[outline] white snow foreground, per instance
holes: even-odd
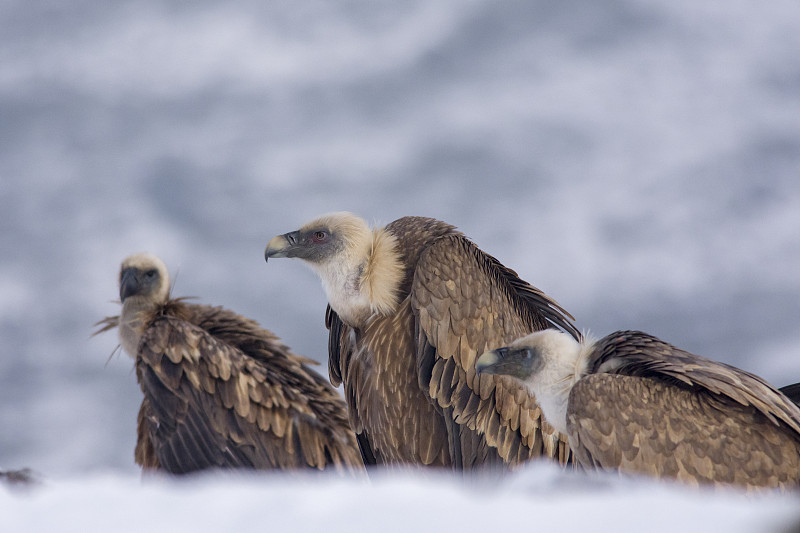
[[[444,474],[418,471],[396,474],[385,472],[373,474],[370,479],[345,479],[325,474],[294,477],[272,474],[208,474],[179,479],[171,478],[140,479],[133,475],[110,474],[46,481],[31,489],[0,488],[0,531],[112,531],[117,532],[202,531],[310,531],[341,532],[498,531],[510,526],[525,531],[664,531],[787,532],[800,530],[800,494],[747,494],[735,490],[719,491],[701,490],[643,479],[623,479],[616,476],[562,471],[556,465],[533,463],[506,477],[483,477],[467,480]]]
[[[458,479],[451,475],[430,472],[378,473],[367,479],[345,479],[327,475],[308,475],[299,478],[273,474],[208,474],[180,479],[169,478],[143,479],[126,474],[107,474],[47,481],[27,490],[0,488],[0,531],[92,531],[137,532],[184,531],[201,532],[310,531],[341,532],[500,531],[510,527],[525,531],[638,531],[659,532],[664,531],[787,532],[800,530],[800,494],[747,494],[737,491],[708,491],[639,479],[622,479],[616,476],[565,472],[547,463],[533,463],[503,478]]]

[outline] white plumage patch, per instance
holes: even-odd
[[[321,262],[308,263],[320,277],[330,305],[345,323],[359,327],[372,313],[389,314],[397,308],[397,290],[403,274],[403,268],[396,252],[396,238],[383,228],[371,230],[363,219],[350,213],[340,212],[322,216],[303,226],[302,230],[317,227],[326,227],[344,241],[344,247],[334,255]]]
[[[586,372],[586,359],[594,344],[594,340],[585,340],[579,343],[571,336],[554,328],[535,332],[512,343],[511,348],[529,347],[537,351],[543,362],[542,366],[525,380],[526,387],[536,398],[547,421],[559,432],[567,434],[566,419],[569,394],[575,384]]]

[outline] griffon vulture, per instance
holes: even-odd
[[[320,277],[329,302],[325,320],[329,331],[329,373],[333,385],[343,384],[350,418],[366,465],[430,465],[466,469],[485,464],[513,465],[536,456],[548,456],[567,463],[569,455],[566,439],[542,423],[540,410],[533,397],[508,378],[475,375],[474,363],[477,355],[535,330],[557,326],[579,338],[568,313],[541,291],[519,278],[516,273],[479,248],[449,224],[431,218],[404,217],[380,228],[370,229],[364,220],[350,213],[334,213],[320,217],[295,231],[271,238],[265,250],[265,258],[291,257],[305,260]]]
[[[122,315],[103,319],[99,333],[117,326],[121,346],[135,361],[136,373],[144,398],[139,412],[135,461],[145,469],[162,469],[172,473],[183,473],[210,468],[293,469],[302,468],[346,470],[363,468],[354,435],[349,426],[344,401],[324,378],[308,367],[313,361],[294,354],[274,335],[253,321],[223,308],[187,303],[183,298],[169,298],[169,273],[161,259],[147,253],[138,253],[122,261],[119,278]]]
[[[558,331],[535,332],[503,348],[484,353],[476,363],[480,374],[506,374],[523,381],[539,401],[546,419],[566,436],[578,463],[583,466],[676,479],[694,484],[735,485],[750,487],[793,487],[800,481],[800,408],[760,378],[733,367],[688,353],[645,333],[634,331],[617,332],[597,341],[578,342]]]

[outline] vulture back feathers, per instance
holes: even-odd
[[[364,221],[348,213],[336,213],[318,218],[294,232],[274,237],[268,244],[264,257],[300,257],[320,275],[329,300],[326,321],[329,331],[329,373],[334,385],[343,384],[351,422],[367,464],[422,464],[464,469],[487,464],[514,465],[533,457],[547,456],[565,463],[570,458],[566,440],[543,422],[536,400],[509,377],[476,375],[474,366],[477,355],[490,348],[501,346],[520,336],[542,328],[559,327],[579,338],[569,314],[542,292],[519,278],[515,272],[484,252],[453,227],[436,219],[406,216],[383,227],[369,231]]]
[[[523,380],[540,401],[546,417],[569,436],[569,441],[578,462],[585,467],[640,473],[705,485],[738,485],[748,487],[796,487],[800,481],[800,408],[784,395],[757,376],[734,367],[689,353],[648,334],[636,331],[619,331],[594,342],[577,343],[556,332],[531,334],[507,347],[485,353],[478,361],[478,372],[512,374]]]
[[[121,345],[135,360],[136,373],[144,398],[139,412],[135,461],[145,469],[162,469],[172,473],[184,473],[211,468],[288,469],[301,468],[347,470],[360,470],[362,466],[354,436],[348,424],[344,402],[326,380],[308,366],[312,360],[293,354],[277,337],[253,321],[224,308],[188,303],[185,299],[168,297],[169,278],[166,268],[158,258],[149,254],[136,254],[123,260],[120,277],[121,315],[104,319],[97,333],[118,327]]]

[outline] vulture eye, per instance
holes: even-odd
[[[156,277],[157,276],[157,272],[155,269],[151,269],[146,272],[145,275],[148,279],[152,279]]]
[[[327,233],[323,231],[315,231],[312,236],[312,240],[316,243],[321,243],[326,241],[327,237]]]

